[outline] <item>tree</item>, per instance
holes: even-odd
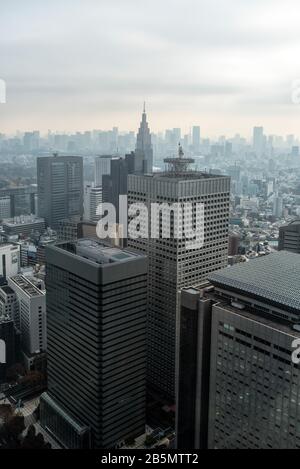
[[[16,414],[11,417],[10,417],[5,425],[5,431],[7,432],[8,436],[15,440],[18,440],[24,430],[25,430],[24,417],[25,416]]]
[[[21,445],[21,449],[51,449],[51,447],[50,443],[45,443],[44,436],[40,433],[39,432],[36,436],[36,431],[35,426],[31,425],[28,429],[27,433]]]

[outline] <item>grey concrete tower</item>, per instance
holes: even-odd
[[[147,205],[149,217],[149,237],[128,238],[128,246],[138,250],[148,256],[149,264],[148,299],[149,303],[148,316],[148,389],[153,389],[157,394],[173,399],[175,392],[175,370],[176,326],[178,307],[178,292],[184,287],[198,284],[207,278],[208,273],[227,266],[230,181],[228,176],[218,176],[190,170],[188,166],[191,161],[185,157],[180,146],[178,158],[169,158],[165,160],[168,167],[167,172],[148,175],[128,175],[128,204],[141,203]],[[150,216],[153,203],[166,205],[177,204],[184,208],[186,203],[190,204],[190,209],[184,212],[185,219],[191,218],[193,226],[198,227],[197,204],[204,204],[204,245],[198,248],[190,248],[186,239],[176,239],[172,234],[175,230],[174,222],[175,216],[160,209],[159,220],[155,220]],[[167,215],[171,221],[170,237],[166,238],[162,234],[162,227]],[[159,227],[159,237],[151,237],[152,226]]]
[[[142,120],[140,126],[137,136],[136,148],[135,155],[135,173],[142,174],[152,173],[153,163],[153,149],[152,147],[150,130],[148,125],[145,107],[145,102],[142,116]]]

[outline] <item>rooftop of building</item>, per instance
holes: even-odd
[[[239,291],[260,298],[265,301],[270,301],[277,304],[294,309],[300,310],[300,291],[299,287],[300,281],[300,255],[284,251],[280,251],[264,257],[256,258],[247,263],[243,263],[214,272],[208,278],[210,282],[217,286]]]
[[[292,226],[299,228],[300,226],[300,219],[297,219],[280,227],[280,229],[285,229],[289,227],[294,227]]]
[[[180,172],[164,171],[152,173],[141,175],[129,175],[129,177],[136,176],[143,177],[151,179],[160,180],[158,179],[165,180],[183,182],[188,180],[191,181],[203,180],[214,179],[225,179],[225,178],[229,179],[231,177],[224,175],[215,174],[193,170],[187,170],[189,171]]]
[[[88,238],[84,238],[76,241],[69,241],[64,243],[60,243],[55,246],[81,257],[98,264],[106,264],[126,262],[138,258],[142,256],[137,253],[130,251],[126,249],[121,249],[107,245],[100,241],[100,240]]]
[[[14,294],[14,292],[11,287],[7,286],[9,285],[3,285],[5,286],[1,286],[0,289],[1,290],[6,294],[9,295]]]
[[[300,326],[297,322],[284,320],[274,314],[265,314],[257,308],[253,308],[248,304],[243,302],[243,300],[234,301],[234,296],[226,298],[219,296],[217,289],[214,285],[207,281],[205,281],[197,287],[184,288],[182,291],[191,295],[197,300],[199,299],[204,300],[211,300],[215,305],[232,313],[259,323],[297,338],[300,338]],[[184,302],[186,307],[187,298],[185,298]]]
[[[3,220],[3,226],[12,227],[34,224],[38,224],[45,223],[45,222],[44,218],[40,218],[33,216],[20,216],[22,217],[17,217]]]
[[[10,243],[5,242],[0,244],[0,250],[6,248],[10,248],[16,250],[20,249],[19,248],[19,246],[15,244],[11,243]]]
[[[36,287],[36,286],[25,277],[22,275],[16,275],[18,276],[10,277],[10,281],[22,290],[27,296],[31,298],[45,295],[45,292]]]

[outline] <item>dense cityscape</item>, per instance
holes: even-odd
[[[242,137],[205,139],[199,126],[194,126],[189,135],[181,136],[180,128],[157,135],[151,134],[144,105],[138,134],[96,131],[69,135],[50,134],[41,138],[38,131],[1,138],[2,167],[0,197],[1,237],[0,337],[6,343],[6,362],[1,365],[1,447],[66,448],[161,448],[176,449],[229,448],[300,448],[297,416],[299,365],[292,363],[293,341],[299,338],[299,313],[298,276],[300,272],[300,175],[299,143],[295,137],[266,136],[262,127],[254,127],[251,142]],[[181,223],[161,206],[157,238],[144,236],[142,227],[146,220],[138,218],[138,237],[124,236],[124,224],[117,214],[112,236],[99,240],[97,227],[106,213],[98,208],[109,203],[118,208],[120,197],[127,196],[128,208],[134,204],[192,204],[192,225],[198,227],[195,206],[204,204],[204,242],[198,247],[187,248],[187,236],[176,240],[175,223]],[[169,214],[171,237],[163,236],[163,227]]]
[[[12,0],[3,7],[0,88],[0,450],[47,450],[61,461],[66,453],[96,464],[121,464],[131,467],[146,463],[157,464],[200,463],[200,450],[279,449],[300,449],[300,138],[299,129],[300,81],[295,58],[300,40],[296,0],[278,1],[226,2],[190,0],[152,0],[151,5],[135,0],[68,0],[44,2]]]

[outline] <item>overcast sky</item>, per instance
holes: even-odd
[[[193,125],[201,125],[203,134],[210,136],[222,134],[230,136],[238,132],[249,136],[254,125],[264,125],[268,133],[300,135],[300,105],[293,104],[291,97],[292,81],[300,78],[300,0],[45,0],[0,0],[0,77],[7,82],[7,105],[0,104],[0,131],[28,130],[35,129],[69,130],[108,129],[114,125],[121,129],[135,130],[138,125],[143,101],[146,100],[150,125],[154,131],[180,126],[185,132]]]

